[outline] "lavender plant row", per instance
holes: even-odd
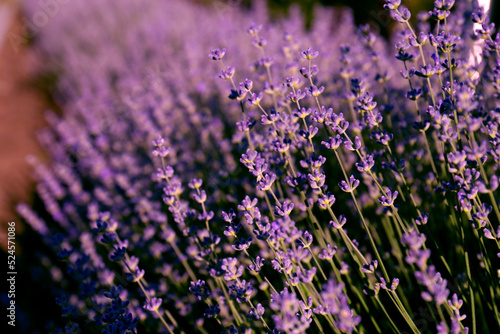
[[[55,97],[64,114],[47,113],[50,128],[39,136],[51,156],[50,165],[32,161],[38,179],[37,192],[46,209],[37,212],[24,203],[17,210],[53,251],[40,261],[52,275],[51,291],[61,308],[62,321],[57,319],[46,329],[56,333],[195,333],[492,333],[500,331],[499,299],[500,216],[498,198],[498,178],[500,163],[500,36],[475,0],[436,0],[432,11],[421,13],[410,23],[411,14],[399,0],[386,1],[385,8],[397,25],[391,41],[384,40],[369,26],[355,27],[350,13],[316,7],[312,29],[305,31],[299,10],[292,10],[288,18],[271,21],[263,3],[246,10],[232,5],[205,7],[179,1],[89,0],[71,2],[40,31],[36,46],[47,58],[47,68],[59,75]],[[36,1],[26,3],[27,14],[38,11]]]

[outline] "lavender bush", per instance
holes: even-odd
[[[63,323],[55,317],[45,330],[50,332],[155,333],[263,333],[492,333],[500,330],[499,299],[500,214],[498,206],[498,173],[500,165],[500,36],[476,1],[437,0],[430,12],[419,13],[414,21],[400,0],[386,1],[385,7],[396,23],[392,40],[386,42],[369,26],[355,27],[349,12],[315,8],[313,28],[305,32],[300,13],[294,9],[288,18],[272,23],[264,5],[258,2],[252,9],[205,7],[179,1],[74,1],[48,23],[38,37],[36,48],[46,56],[48,69],[59,75],[55,97],[64,114],[47,113],[50,128],[39,136],[51,155],[50,165],[32,161],[38,178],[37,192],[45,207],[37,212],[24,203],[16,209],[52,250],[40,259],[52,276],[51,291],[60,307]],[[27,1],[27,13],[37,11],[37,3]]]

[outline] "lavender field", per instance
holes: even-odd
[[[476,0],[436,0],[427,11],[411,12],[402,0],[387,0],[374,18],[390,34],[384,37],[373,24],[356,25],[351,9],[315,6],[309,28],[300,7],[291,7],[287,15],[272,15],[264,1],[202,3],[176,0],[54,0],[59,9],[41,25],[40,2],[29,0],[24,3],[25,16],[40,24],[31,45],[40,57],[56,110],[45,113],[48,127],[36,135],[49,156],[48,162],[29,159],[37,180],[34,203],[18,203],[16,209],[32,238],[20,247],[34,255],[25,268],[53,311],[43,315],[43,326],[30,326],[30,315],[42,311],[44,303],[18,309],[17,330],[28,333],[294,333],[500,333],[500,33]]]

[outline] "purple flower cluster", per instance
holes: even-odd
[[[37,212],[25,204],[18,204],[18,212],[59,258],[59,263],[44,262],[48,270],[59,273],[50,285],[67,322],[58,332],[78,332],[79,328],[105,333],[209,333],[390,333],[472,333],[494,332],[500,329],[499,299],[500,218],[498,188],[500,161],[500,36],[476,1],[435,0],[433,10],[413,16],[400,0],[386,0],[385,8],[396,23],[391,41],[384,40],[369,26],[355,27],[351,13],[315,8],[312,29],[305,31],[298,8],[280,22],[273,22],[260,1],[250,9],[230,7],[230,13],[181,1],[156,2],[77,0],[47,25],[34,46],[47,57],[47,69],[60,74],[55,98],[65,112],[46,114],[50,127],[39,135],[51,158],[48,165],[32,161],[44,210]],[[28,1],[27,10],[36,11],[36,4]]]

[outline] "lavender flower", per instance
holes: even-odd
[[[218,8],[181,1],[136,3],[132,0],[74,0],[63,15],[54,15],[34,41],[34,48],[44,55],[43,69],[58,76],[54,99],[64,112],[47,114],[48,129],[39,134],[41,143],[48,151],[48,163],[30,159],[37,182],[35,207],[19,203],[17,211],[48,247],[36,251],[39,269],[33,268],[34,278],[47,271],[46,291],[56,297],[66,324],[48,326],[50,332],[76,332],[93,324],[92,332],[167,332],[374,333],[424,332],[435,328],[439,333],[499,332],[500,318],[496,308],[499,292],[494,268],[500,248],[500,214],[497,190],[500,164],[500,38],[488,16],[474,1],[437,0],[431,12],[413,13],[399,0],[387,0],[384,7],[397,23],[387,40],[368,26],[355,27],[351,13],[315,7],[310,30],[304,29],[299,7],[290,7],[289,18],[271,19],[264,5],[257,1],[247,8]],[[38,1],[26,0],[27,16],[39,15]],[[420,311],[429,307],[438,315],[422,324]]]

